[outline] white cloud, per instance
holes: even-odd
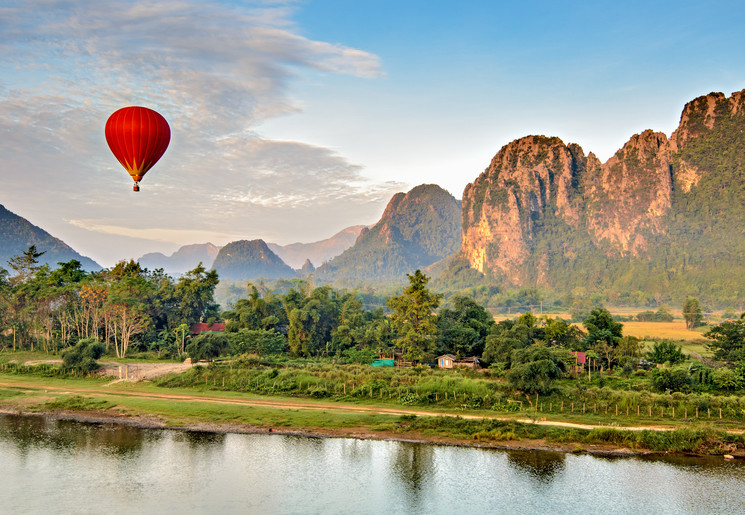
[[[364,177],[362,169],[330,150],[298,142],[265,140],[253,131],[264,120],[300,109],[288,94],[288,85],[304,70],[349,74],[370,79],[383,74],[378,57],[365,51],[301,37],[291,21],[291,8],[283,4],[258,4],[251,8],[211,2],[181,1],[126,2],[109,0],[56,1],[42,0],[12,4],[0,9],[0,158],[5,170],[0,202],[24,217],[33,216],[41,226],[63,239],[70,225],[91,231],[90,249],[79,249],[95,256],[95,234],[104,233],[178,243],[192,243],[192,236],[200,241],[212,234],[292,240],[327,237],[346,225],[373,222],[392,193],[403,188],[400,184],[373,184]],[[130,192],[131,180],[109,152],[102,132],[107,115],[124,105],[147,105],[161,112],[171,124],[172,142],[164,157],[144,179],[140,194]]]

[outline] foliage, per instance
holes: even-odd
[[[210,361],[222,355],[228,351],[230,347],[228,339],[225,334],[215,333],[205,333],[192,338],[186,349],[188,354],[194,362],[201,361]]]
[[[724,321],[720,325],[710,328],[704,335],[707,339],[711,340],[706,347],[714,352],[715,359],[733,363],[745,360],[745,319],[741,318],[734,321]]]
[[[410,284],[401,295],[393,297],[388,300],[388,305],[392,310],[391,320],[398,335],[396,341],[397,345],[403,349],[405,359],[413,361],[420,361],[432,358],[436,347],[436,339],[437,329],[435,312],[441,299],[441,295],[431,293],[426,287],[429,278],[423,274],[417,269],[413,275],[407,274]]]
[[[683,316],[686,322],[686,327],[690,330],[702,325],[703,315],[698,299],[689,297],[684,303],[682,308]]]
[[[479,356],[484,352],[485,339],[494,323],[492,316],[472,299],[464,296],[456,295],[448,302],[453,306],[440,309],[437,319],[438,338],[437,347],[437,354],[450,353],[460,357],[473,356]]]
[[[636,320],[643,322],[671,322],[675,319],[666,307],[662,306],[656,312],[649,310],[641,312],[636,315]]]
[[[683,354],[681,346],[676,346],[671,340],[663,340],[654,344],[653,349],[648,355],[649,360],[655,363],[669,363],[672,365],[681,362],[685,360],[685,355]]]
[[[231,354],[236,355],[251,353],[257,354],[261,356],[270,355],[276,355],[285,352],[287,346],[287,342],[285,337],[273,329],[240,329],[236,332],[227,333],[226,336],[230,344]]]
[[[63,368],[67,370],[73,370],[79,372],[90,372],[99,369],[97,361],[103,355],[105,348],[103,344],[92,339],[84,339],[79,341],[76,345],[67,349],[62,353],[63,363]]]
[[[544,345],[535,344],[525,349],[514,350],[512,358],[512,368],[508,374],[508,378],[513,388],[529,393],[544,394],[550,392],[555,381],[563,376],[566,369],[565,361],[557,354]]]
[[[655,389],[662,392],[685,392],[690,391],[692,380],[688,372],[685,368],[662,368],[653,370],[652,383]]]

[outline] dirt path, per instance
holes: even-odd
[[[466,419],[484,419],[530,423],[538,425],[583,429],[588,430],[612,427],[619,430],[640,431],[644,430],[659,431],[673,431],[676,427],[655,425],[649,426],[617,426],[584,424],[544,419],[516,418],[459,413],[449,413],[407,408],[393,408],[377,406],[365,406],[350,404],[321,402],[289,399],[257,398],[236,399],[207,395],[197,395],[118,390],[106,388],[79,388],[44,386],[18,382],[2,381],[0,387],[10,387],[56,394],[94,394],[110,396],[132,397],[183,402],[195,402],[252,407],[264,407],[280,409],[307,410],[395,415],[409,415],[435,417],[458,417]],[[728,430],[729,433],[741,434],[744,430]]]

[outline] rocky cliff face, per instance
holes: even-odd
[[[580,206],[578,202],[578,174],[584,167],[584,156],[579,146],[567,146],[559,139],[540,136],[529,136],[512,142],[500,150],[484,173],[466,187],[463,197],[463,252],[473,267],[483,273],[490,272],[495,275],[508,274],[522,265],[531,252],[531,244],[542,218],[549,216],[559,217],[572,225],[577,225],[581,218]]]
[[[679,213],[691,209],[692,195],[715,174],[740,174],[745,160],[745,93],[745,89],[728,98],[718,92],[695,99],[684,107],[678,129],[668,138],[665,134],[648,130],[634,136],[607,162],[601,163],[592,152],[587,157],[578,145],[566,144],[557,138],[530,136],[511,142],[500,150],[485,171],[465,189],[463,197],[463,233],[462,254],[473,268],[487,275],[517,285],[551,285],[552,268],[572,266],[580,259],[593,254],[595,261],[649,259],[653,240],[656,253],[676,221],[688,216]],[[676,231],[685,233],[679,222]]]

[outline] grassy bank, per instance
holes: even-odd
[[[324,399],[258,395],[231,391],[217,391],[202,387],[181,387],[165,388],[146,383],[119,383],[107,386],[99,380],[0,374],[0,407],[15,412],[83,413],[85,418],[109,417],[113,421],[128,421],[154,427],[187,427],[212,430],[293,432],[338,436],[364,436],[376,438],[397,438],[501,447],[520,442],[522,447],[555,448],[574,451],[599,446],[607,448],[621,447],[637,451],[668,451],[701,454],[745,454],[745,439],[741,433],[728,432],[712,423],[700,423],[694,427],[681,427],[670,430],[626,430],[620,427],[581,428],[552,426],[535,416],[531,424],[517,420],[526,413],[511,412],[504,416],[485,410],[442,409],[436,414],[419,407],[402,407],[396,404],[355,400],[330,403]]]

